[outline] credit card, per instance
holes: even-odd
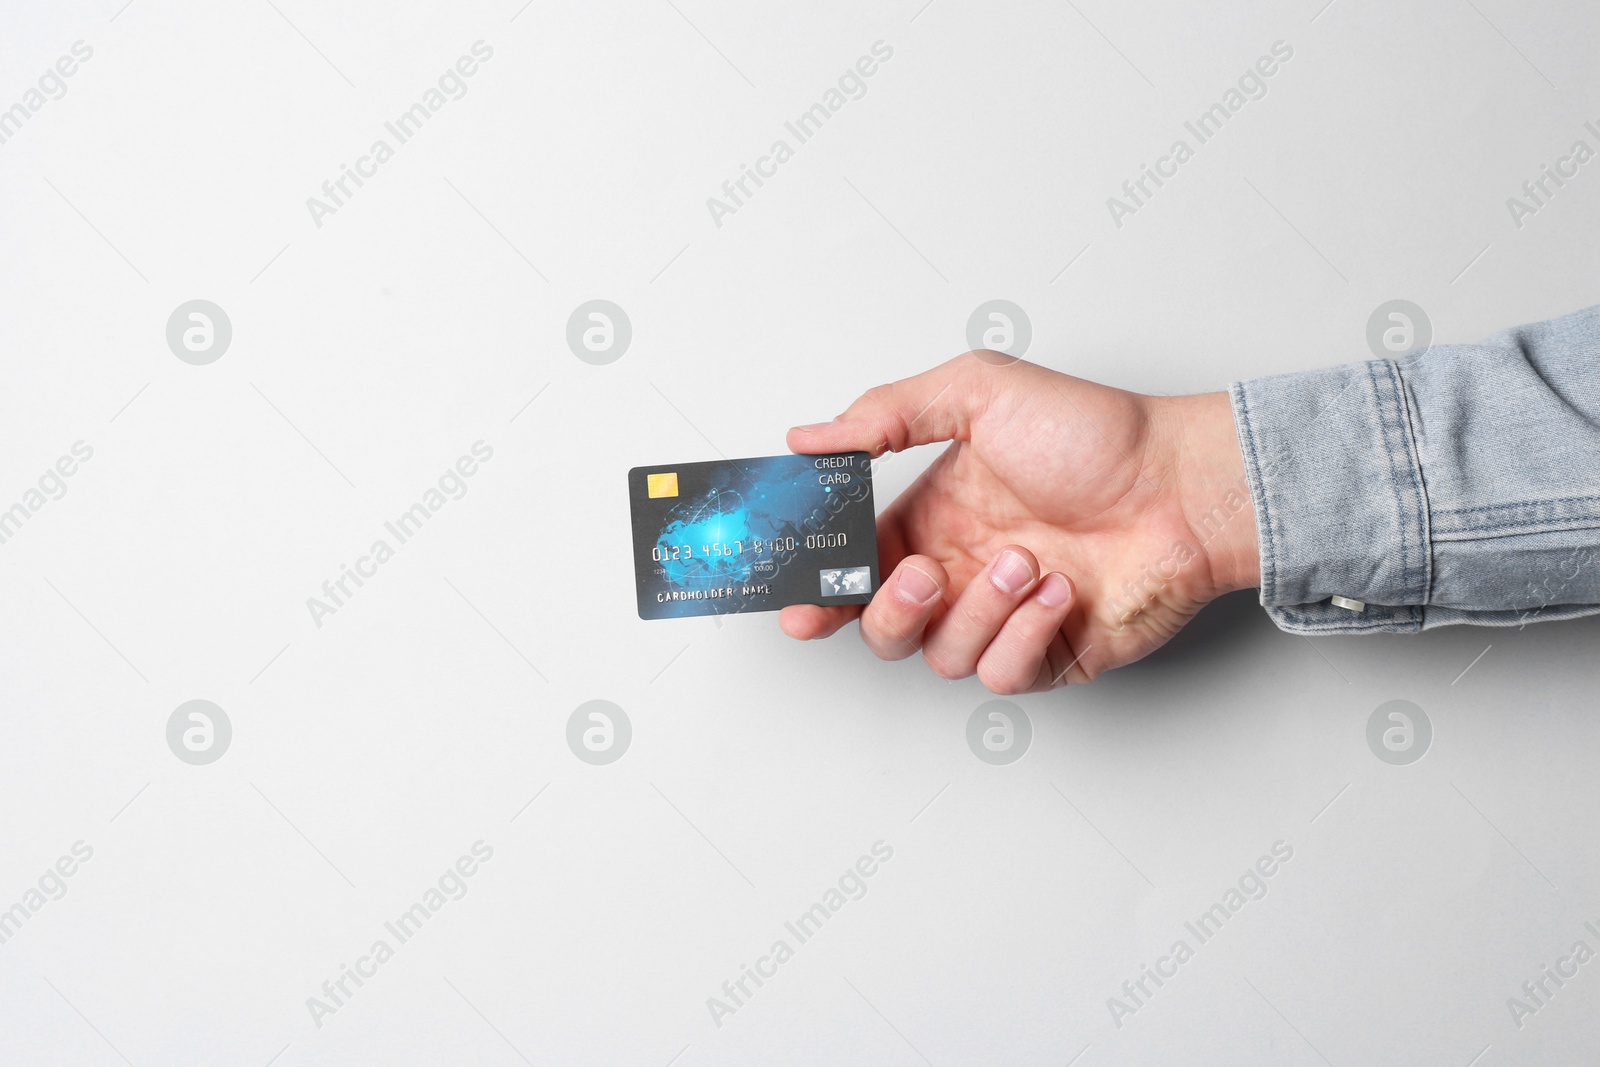
[[[647,620],[774,610],[793,604],[856,605],[868,603],[878,584],[879,572],[870,458],[866,451],[820,455],[794,455],[635,467],[628,474],[639,616]]]

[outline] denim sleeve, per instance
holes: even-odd
[[[1423,354],[1234,383],[1231,398],[1254,506],[1261,561],[1261,602],[1281,629],[1303,634],[1411,631],[1459,623],[1510,626],[1600,612],[1600,310],[1599,306],[1549,321],[1511,329],[1476,345],[1435,345]]]

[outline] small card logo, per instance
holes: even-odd
[[[676,472],[647,474],[647,498],[667,498],[679,496],[678,477]]]
[[[821,592],[821,596],[837,596],[863,594],[870,592],[870,566],[840,569],[824,569],[819,572]]]

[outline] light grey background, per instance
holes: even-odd
[[[1276,1064],[1506,1065],[1592,1062],[1600,1035],[1600,961],[1590,962],[1519,1028],[1506,1002],[1600,923],[1596,622],[1315,642],[1278,633],[1246,594],[1219,602],[1165,650],[1092,686],[1019,699],[1034,728],[1024,759],[994,767],[967,749],[967,718],[989,693],[871,657],[853,636],[800,646],[767,617],[644,623],[634,617],[624,470],[638,463],[775,453],[787,425],[831,416],[862,390],[957,354],[974,308],[1004,298],[1031,316],[1032,360],[1151,393],[1215,390],[1236,378],[1367,358],[1367,316],[1395,297],[1426,308],[1438,341],[1464,341],[1596,302],[1600,160],[1518,228],[1505,201],[1600,123],[1600,17],[1583,2],[893,2],[396,4],[105,2],[9,6],[0,40],[0,107],[10,107],[79,39],[94,56],[0,148],[0,509],[15,504],[80,439],[94,454],[0,549],[0,909],[15,904],[80,839],[94,854],[0,949],[0,1063],[35,1064]],[[1294,57],[1139,213],[1115,227],[1105,202],[1280,39]],[[751,200],[716,226],[705,202],[881,39],[894,56]],[[494,459],[320,629],[305,606],[480,439]],[[494,57],[320,229],[305,205],[479,39]],[[894,857],[734,1015],[715,1025],[706,1005],[878,840]],[[306,1005],[479,839],[494,857],[320,1028]],[[1279,840],[1294,857],[1119,1028],[1107,1004]],[[183,363],[166,347],[167,316],[192,299],[213,300],[232,320],[231,348],[210,366]],[[1367,749],[1368,715],[1394,698],[1423,707],[1435,734],[1422,761],[1393,767]],[[595,367],[566,349],[567,317],[592,298],[624,307],[634,334],[622,359]],[[566,747],[567,717],[591,699],[624,708],[634,735],[621,760],[591,766]],[[208,766],[181,762],[166,745],[168,716],[195,698],[226,710],[232,746]],[[930,456],[886,464],[879,491],[888,500]]]

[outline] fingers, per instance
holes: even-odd
[[[792,605],[781,609],[779,616],[780,628],[789,636],[802,640],[827,638],[863,614],[863,606]],[[905,555],[905,536],[899,517],[901,509],[898,500],[877,517],[876,527],[880,568],[895,568]],[[881,584],[880,591],[891,584],[892,580]],[[947,584],[941,576],[939,583],[942,588]],[[937,573],[943,576],[942,567]],[[924,562],[924,570],[930,565]]]
[[[976,672],[985,686],[995,693],[1004,694],[1044,691],[1063,683],[1074,656],[1061,631],[1076,596],[1072,583],[1063,574],[1051,573],[1042,580],[1032,594],[1011,613],[977,661]]]
[[[900,451],[915,445],[968,438],[967,428],[989,399],[997,367],[973,355],[959,357],[921,374],[869,390],[833,421],[790,429],[786,442],[793,452],[804,454],[864,450],[877,456],[886,451]]]
[[[948,585],[947,573],[938,562],[924,556],[913,556],[903,559],[866,607],[826,607],[814,605],[792,605],[781,610],[779,618],[780,626],[788,635],[805,641],[830,636],[857,616],[861,616],[861,634],[866,644],[882,659],[897,660],[910,656],[921,646],[923,633],[942,603],[942,592]]]
[[[826,606],[803,604],[784,607],[779,614],[779,626],[787,635],[800,640],[813,640],[829,637],[862,613],[862,606]]]
[[[1015,609],[1022,604],[1038,583],[1039,567],[1035,556],[1025,548],[1013,544],[1005,548],[977,575],[967,584],[954,604],[927,636],[923,649],[924,658],[937,675],[949,679],[963,678],[973,674],[980,658]]]
[[[926,556],[912,555],[902,560],[862,613],[861,636],[876,655],[885,660],[901,660],[913,654],[922,644],[924,632],[942,604],[943,592],[950,584],[943,565]]]
[[[1067,683],[1089,681],[1062,629],[1076,602],[1076,590],[1070,579],[1055,571],[1038,580],[1039,564],[1029,550],[1009,545],[967,585],[951,608],[944,607],[944,595],[950,584],[946,569],[930,557],[914,555],[904,558],[865,608],[798,605],[782,609],[779,623],[788,635],[804,640],[828,637],[859,615],[863,640],[880,659],[900,661],[920,649],[933,672],[950,680],[977,674],[985,686],[997,694],[1042,692]]]

